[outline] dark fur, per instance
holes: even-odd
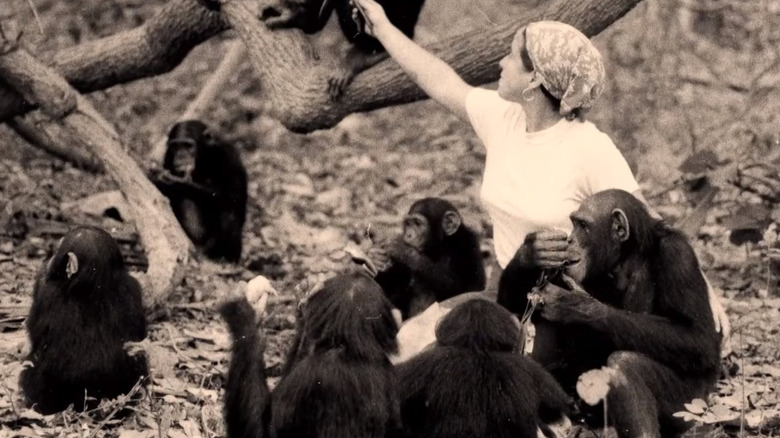
[[[278,6],[265,7],[260,17],[269,28],[297,28],[309,34],[322,31],[335,9],[343,35],[351,45],[333,71],[333,76],[327,79],[327,88],[332,100],[338,98],[357,74],[381,61],[387,57],[385,49],[378,40],[365,33],[362,28],[365,24],[362,17],[358,18],[359,25],[352,17],[353,7],[350,0],[278,0]],[[413,38],[416,25],[425,0],[379,0],[386,12],[388,19],[410,38]]]
[[[392,305],[384,298],[380,287],[365,275],[346,274],[327,281],[323,289],[311,296],[302,309],[294,344],[280,382],[270,396],[265,377],[262,343],[256,329],[254,313],[245,299],[228,303],[220,309],[234,339],[234,347],[226,389],[225,412],[229,438],[270,436],[279,438],[296,437],[381,437],[393,435],[399,428],[399,410],[394,371],[387,354],[396,352],[397,326],[392,315]]]
[[[242,231],[246,216],[247,196],[247,175],[239,153],[235,146],[224,142],[209,133],[205,124],[199,121],[184,121],[174,125],[169,134],[169,143],[163,166],[170,173],[185,180],[169,180],[153,177],[153,181],[164,195],[169,199],[173,212],[192,241],[209,258],[218,260],[222,259],[234,263],[239,261],[242,249]],[[195,165],[191,175],[178,175],[173,161],[175,150],[170,145],[170,140],[188,138],[196,141]],[[195,230],[201,227],[190,223],[191,216],[198,217],[203,229],[202,233]]]
[[[286,12],[290,17],[283,23],[276,23],[274,27],[284,27],[297,28],[308,34],[316,33],[323,30],[335,9],[342,32],[345,38],[362,52],[368,54],[385,50],[378,40],[360,31],[352,16],[352,7],[349,0],[281,0],[277,6],[285,12],[276,11],[274,7],[268,8],[264,11],[262,18],[275,17]],[[414,31],[425,0],[379,0],[378,3],[382,5],[389,20],[405,34],[410,38],[414,38]],[[327,1],[327,5],[323,8],[323,4]]]
[[[73,403],[75,410],[90,409],[97,405],[97,401],[85,401],[84,395],[95,399],[112,398],[127,393],[141,378],[148,375],[148,366],[144,355],[129,356],[122,347],[126,341],[139,341],[146,337],[147,330],[140,285],[125,269],[119,247],[108,233],[96,227],[80,227],[72,230],[64,236],[49,264],[43,268],[36,281],[31,309],[26,323],[31,345],[29,359],[34,367],[24,369],[20,377],[20,383],[27,403],[43,414],[57,413]],[[73,252],[78,258],[79,269],[69,280],[66,276],[65,269],[68,259],[67,252]]]
[[[560,419],[568,410],[568,397],[553,378],[540,365],[522,355],[523,336],[509,312],[494,303],[485,300],[475,299],[455,307],[441,322],[436,331],[437,346],[400,365],[399,370],[404,435],[410,437],[502,437],[537,438],[537,425]]]
[[[655,423],[664,436],[671,436],[685,429],[685,425],[670,415],[683,408],[682,404],[696,397],[704,397],[713,387],[719,368],[719,342],[709,305],[707,287],[693,250],[685,237],[662,222],[652,219],[643,204],[629,193],[619,190],[606,190],[586,200],[578,211],[590,206],[597,214],[586,232],[576,222],[571,241],[581,244],[591,262],[582,287],[590,294],[567,293],[552,303],[564,317],[554,322],[545,320],[543,311],[534,315],[537,331],[533,356],[542,362],[559,380],[567,390],[572,391],[577,378],[584,371],[608,365],[628,376],[630,384],[611,388],[609,402],[610,418],[621,436],[631,436],[638,422]],[[499,287],[499,302],[519,314],[526,308],[526,295],[539,272],[521,269],[514,259],[504,272]],[[611,237],[611,211],[621,208],[629,219],[630,237],[622,244]],[[629,272],[629,276],[621,277],[615,272]]]
[[[445,212],[458,210],[449,202],[439,198],[425,198],[415,202],[409,210],[409,214],[422,214],[427,220],[431,228],[429,241],[425,245],[422,258],[406,256],[411,249],[390,255],[392,265],[388,270],[378,273],[376,279],[392,302],[401,312],[404,318],[413,316],[437,301],[442,301],[466,292],[484,290],[486,281],[485,270],[477,235],[467,226],[462,223],[457,231],[451,236],[446,236],[442,229],[442,222]]]

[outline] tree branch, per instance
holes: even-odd
[[[311,56],[312,49],[306,36],[296,29],[269,31],[257,18],[258,0],[223,0],[222,13],[225,19],[240,35],[249,49],[249,54],[262,81],[269,111],[289,129],[300,133],[332,127],[347,115],[420,100],[426,97],[392,60],[387,60],[358,75],[339,100],[330,101],[327,91],[327,82],[330,75],[337,74],[328,59],[318,60]],[[193,47],[226,28],[217,13],[211,12],[194,0],[171,0],[156,15],[139,28],[65,50],[51,56],[51,66],[63,76],[80,92],[90,92],[133,80],[170,71]],[[557,0],[544,9],[521,16],[512,22],[486,28],[473,29],[431,44],[426,47],[447,62],[469,83],[479,85],[495,81],[498,76],[498,60],[506,54],[516,29],[530,22],[542,19],[556,19],[573,25],[589,36],[596,35],[636,6],[641,0],[583,0],[576,2]],[[0,83],[0,122],[33,108],[11,90]]]
[[[180,63],[192,48],[226,29],[218,13],[211,12],[195,0],[170,0],[159,11],[144,24],[134,29],[58,51],[39,55],[51,67],[81,93],[91,92],[146,77],[162,74],[170,71]],[[34,109],[34,105],[23,100],[13,89],[0,81],[0,121],[5,121],[12,117]]]
[[[329,76],[339,73],[327,64],[330,60],[319,60],[307,55],[312,52],[308,41],[301,31],[295,29],[271,31],[258,21],[252,0],[223,0],[222,11],[224,18],[245,42],[256,70],[261,78],[269,112],[289,129],[296,132],[308,132],[332,127],[349,114],[416,101],[426,97],[423,93],[392,60],[387,60],[358,75],[338,101],[331,101],[326,90]],[[597,34],[636,6],[642,0],[584,0],[577,2],[557,0],[541,11],[535,11],[512,22],[494,26],[489,29],[472,29],[427,46],[427,48],[448,63],[469,83],[479,85],[497,80],[499,73],[498,62],[508,51],[516,29],[536,20],[551,19],[566,22],[580,29],[589,37]]]
[[[149,267],[146,275],[141,275],[139,279],[144,287],[145,303],[149,308],[155,308],[162,304],[171,290],[180,282],[183,276],[182,266],[188,257],[188,252],[191,246],[171,210],[168,201],[146,177],[138,165],[125,153],[115,129],[80,95],[60,76],[50,68],[43,65],[28,53],[15,47],[0,32],[0,46],[4,43],[11,48],[0,53],[0,77],[24,96],[25,100],[41,107],[42,112],[56,121],[100,159],[107,172],[113,177],[127,199],[133,213],[135,224],[148,255]]]

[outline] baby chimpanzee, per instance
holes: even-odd
[[[483,290],[485,286],[485,271],[477,235],[464,224],[458,211],[450,202],[439,198],[425,198],[415,202],[404,219],[402,235],[383,248],[373,248],[370,252],[371,269],[378,271],[376,278],[390,300],[401,312],[404,319],[418,314],[437,301],[441,301],[466,292]]]
[[[233,145],[223,142],[208,132],[206,125],[198,120],[178,122],[171,128],[162,170],[150,171],[150,178],[169,200],[172,210],[190,239],[210,258],[238,262],[242,252],[242,231],[245,220],[247,200],[247,174],[237,149]]]

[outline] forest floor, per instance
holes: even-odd
[[[481,235],[486,255],[492,251],[490,221],[477,199],[485,153],[469,126],[427,101],[350,116],[334,128],[305,135],[290,133],[277,122],[263,115],[258,93],[261,85],[246,62],[211,107],[208,121],[216,131],[239,147],[250,178],[250,203],[244,233],[244,250],[240,265],[225,265],[194,259],[187,267],[187,276],[169,302],[166,311],[152,316],[148,352],[155,377],[134,415],[118,419],[113,413],[120,402],[108,402],[94,412],[79,414],[70,412],[44,417],[19,406],[18,379],[27,345],[21,322],[29,306],[34,279],[58,238],[36,231],[35,225],[44,222],[71,225],[85,221],[109,227],[126,226],[84,211],[79,199],[116,188],[110,177],[82,171],[27,144],[5,126],[0,127],[0,217],[5,221],[19,211],[32,230],[22,239],[10,238],[10,221],[0,225],[0,306],[8,317],[0,321],[0,436],[157,437],[184,438],[224,436],[222,398],[230,345],[226,327],[214,309],[229,287],[260,274],[269,277],[285,299],[271,304],[262,326],[267,339],[266,360],[271,375],[277,378],[294,330],[294,310],[301,282],[351,268],[347,248],[368,245],[370,239],[397,233],[400,217],[417,197],[440,196],[455,202],[467,223]],[[691,433],[701,436],[780,436],[780,293],[759,250],[730,245],[726,229],[709,219],[693,242],[708,276],[717,288],[731,322],[732,352],[724,361],[724,373],[708,406],[690,405],[689,413],[699,424]],[[147,152],[183,111],[220,60],[231,35],[224,35],[200,45],[173,72],[89,95],[100,112],[117,127],[132,157],[148,168]],[[134,27],[150,16],[163,1],[122,1],[43,2],[39,7],[47,37],[33,37],[37,51],[56,49]],[[650,199],[656,209],[681,215],[690,208],[682,197],[671,194]],[[658,193],[657,181],[640,181],[646,193]]]

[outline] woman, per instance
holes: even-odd
[[[585,35],[566,23],[547,21],[532,23],[516,32],[509,54],[500,61],[501,74],[496,91],[470,86],[450,66],[412,41],[390,23],[380,5],[373,0],[354,0],[366,20],[366,32],[379,40],[394,59],[428,95],[472,126],[488,151],[480,196],[493,224],[495,255],[502,270],[516,254],[527,267],[555,267],[566,261],[567,235],[571,228],[569,216],[588,195],[610,188],[618,188],[630,192],[647,204],[626,161],[609,137],[583,118],[602,92],[605,76],[601,55]],[[710,299],[717,326],[727,328],[726,316],[711,289]]]

